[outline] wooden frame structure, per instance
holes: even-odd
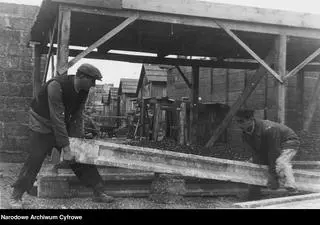
[[[226,128],[235,113],[244,103],[264,76],[270,72],[278,82],[277,87],[277,99],[278,121],[285,124],[285,106],[287,79],[297,74],[301,69],[317,71],[320,67],[319,60],[320,48],[320,27],[317,23],[320,19],[319,15],[264,9],[190,0],[153,0],[149,1],[139,0],[44,0],[31,31],[31,37],[30,41],[37,42],[34,53],[35,60],[41,54],[48,54],[48,61],[53,53],[57,55],[56,70],[58,75],[63,75],[77,62],[84,57],[143,63],[168,64],[177,66],[182,65],[193,66],[192,81],[190,85],[192,92],[192,109],[197,103],[199,90],[199,67],[258,69],[254,77],[250,80],[243,93],[233,105],[230,111],[209,141],[206,146],[212,146]],[[111,52],[111,50],[118,50],[154,53],[156,57]],[[35,90],[39,85],[39,63],[35,63],[34,78]],[[191,110],[191,122],[197,120],[197,110]],[[315,96],[311,104],[311,119],[317,100]],[[169,55],[192,56],[188,58],[173,58]],[[84,52],[69,46],[78,46],[85,47]],[[76,56],[69,62],[68,56]],[[194,56],[201,56],[202,59],[195,59]],[[57,48],[53,47],[53,43],[57,43]]]

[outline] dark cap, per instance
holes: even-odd
[[[99,70],[99,69],[92,65],[87,63],[85,63],[81,65],[78,69],[78,71],[83,73],[94,78],[94,79],[102,81],[100,80],[102,80],[102,76]]]

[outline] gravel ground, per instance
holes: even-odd
[[[52,199],[37,198],[26,193],[23,197],[25,204],[24,208],[27,209],[211,209],[232,208],[234,203],[239,202],[239,199],[232,197],[188,197],[175,203],[163,204],[156,203],[146,198],[116,198],[115,202],[107,204],[96,203],[92,202],[90,198]],[[11,185],[15,180],[21,166],[21,164],[8,164],[0,163],[0,209],[9,209],[8,199],[12,191]]]

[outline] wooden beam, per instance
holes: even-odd
[[[267,177],[268,171],[267,166],[252,164],[252,163],[200,156],[195,155],[148,148],[111,143],[103,141],[75,138],[70,138],[70,145],[72,153],[75,155],[77,162],[82,163],[118,167],[163,173],[168,173],[191,177],[237,182],[265,186],[267,183]],[[294,174],[298,190],[315,192],[320,191],[320,177],[319,173],[298,170],[294,170]]]
[[[308,106],[306,113],[305,122],[304,120],[303,129],[304,131],[308,131],[313,118],[313,117],[318,105],[318,103],[320,100],[320,75],[317,79],[315,87],[314,87],[311,101]]]
[[[185,82],[189,89],[190,88],[191,89],[192,88],[192,84],[190,83],[188,79],[182,71],[180,67],[179,66],[175,66],[181,76]]]
[[[41,85],[41,59],[40,48],[40,44],[35,43],[31,44],[33,45],[33,97],[35,97],[38,93],[40,89]]]
[[[107,60],[122,61],[126,62],[141,63],[156,64],[173,65],[177,65],[188,66],[197,65],[203,67],[225,68],[244,69],[246,68],[251,69],[256,69],[259,67],[259,63],[249,62],[237,62],[227,61],[219,62],[212,60],[185,59],[177,58],[165,58],[161,59],[161,58],[147,56],[131,55],[126,54],[108,53],[92,52],[85,56],[85,58],[89,58]],[[81,50],[69,49],[70,56],[76,56],[81,53]],[[56,50],[54,48],[54,53]]]
[[[98,40],[82,52],[61,68],[58,69],[58,74],[62,74],[64,73],[81,59],[92,51],[96,48],[103,44],[107,41],[109,40],[120,32],[139,18],[139,15],[137,14],[133,16],[128,18],[115,28],[113,29]]]
[[[52,50],[53,46],[54,38],[56,34],[56,30],[57,22],[56,20],[52,29],[49,33],[50,40],[50,44],[46,59],[46,61],[42,83],[45,83],[46,82],[48,70],[50,62],[50,59],[53,58]]]
[[[317,49],[317,50],[308,57],[301,63],[297,66],[284,77],[286,79],[287,79],[292,76],[293,76],[299,71],[303,68],[310,62],[320,54],[320,48]]]
[[[286,65],[287,45],[287,37],[284,35],[280,35],[276,41],[277,49],[277,61],[275,64],[275,66],[282,80],[285,77],[286,73]],[[277,94],[275,99],[277,104],[277,121],[282,124],[285,124],[286,99],[287,83],[288,82],[281,83],[277,82],[275,83],[276,87],[276,94]]]
[[[260,200],[256,201],[252,201],[240,203],[233,204],[238,208],[257,208],[271,206],[275,207],[278,205],[287,204],[285,203],[298,204],[302,201],[313,200],[318,200],[320,203],[320,193],[312,193],[314,194],[309,194],[294,196],[285,197],[268,199]]]
[[[266,67],[261,66],[256,72],[254,76],[250,79],[249,85],[247,86],[243,92],[232,106],[230,110],[221,123],[218,128],[214,131],[213,135],[210,139],[206,144],[206,147],[211,147],[225,130],[233,117],[238,110],[254,90],[259,83],[262,78],[266,75],[268,71],[264,68]],[[265,59],[266,63],[270,64],[274,62],[275,56],[275,49],[272,49],[269,53],[267,57]]]
[[[93,7],[97,7],[102,8],[100,7],[106,8],[117,9],[121,9],[122,4],[121,0],[107,0],[109,1],[103,0],[89,0],[91,1],[85,0],[66,0],[68,1],[62,0],[52,0],[52,2],[62,3],[66,3],[76,5],[84,6],[89,7],[87,6]]]
[[[239,38],[228,28],[222,23],[220,21],[216,21],[216,22],[222,29],[226,31],[227,35],[228,34],[240,45],[256,60],[263,66],[281,83],[283,82],[280,76],[271,68],[255,53]]]
[[[192,84],[191,95],[190,114],[190,130],[189,128],[190,136],[189,134],[191,144],[195,144],[197,141],[197,136],[198,112],[198,107],[199,99],[198,101],[199,95],[199,67],[197,66],[192,66]]]
[[[57,71],[63,67],[68,61],[69,53],[69,46],[70,32],[71,14],[71,10],[67,9],[60,5],[59,8],[58,29],[58,41],[57,54],[57,58],[56,67]],[[57,75],[65,75],[67,74],[67,70],[66,70],[61,73],[57,73]]]
[[[320,24],[316,22],[320,20],[320,15],[307,13],[302,13],[271,9],[226,4],[201,1],[187,0],[177,0],[173,1],[169,0],[154,0],[150,1],[140,0],[123,0],[122,8],[125,9],[147,11],[156,12],[179,15],[184,15],[192,17],[203,17],[217,19],[240,21],[244,21],[252,23],[258,23],[278,25],[294,27],[302,27],[320,29]]]
[[[246,21],[224,20],[224,24],[232,30],[245,31],[249,32],[262,33],[273,34],[277,35],[281,34],[285,34],[288,36],[311,38],[319,39],[320,35],[320,30],[316,29],[312,29],[297,27],[281,26],[270,24],[265,24],[253,23],[250,21]],[[182,15],[172,14],[157,12],[139,11],[140,17],[139,19],[147,21],[160,22],[174,24],[181,24],[190,26],[205,27],[215,28],[219,28],[219,27],[212,18],[198,17],[191,17],[188,15]],[[73,6],[72,11],[87,13],[110,16],[122,17],[126,18],[134,15],[135,11],[113,10],[109,10],[98,8],[84,8],[77,6]]]

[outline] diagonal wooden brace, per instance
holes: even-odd
[[[189,88],[191,89],[192,87],[192,85],[189,81],[185,75],[182,71],[180,67],[179,66],[175,66],[180,74],[184,80],[188,87]]]
[[[250,81],[248,82],[249,84],[244,90],[242,94],[238,97],[237,101],[233,104],[230,110],[221,123],[218,128],[214,131],[213,135],[210,139],[206,144],[206,147],[211,147],[227,127],[233,117],[238,110],[243,104],[254,90],[259,83],[262,78],[266,75],[268,71],[262,66],[260,66],[260,67],[256,72]],[[265,59],[265,61],[269,64],[270,64],[274,61],[275,57],[276,51],[274,48]]]
[[[46,63],[45,65],[44,74],[43,78],[42,83],[45,83],[47,78],[47,76],[50,60],[50,59],[54,60],[52,59],[53,57],[53,46],[54,38],[56,34],[57,20],[56,20],[52,29],[52,34],[50,36],[50,44],[49,49],[47,55]]]
[[[292,76],[296,75],[300,70],[315,58],[320,54],[320,48],[319,48],[313,53],[297,66],[284,77],[285,80]]]
[[[239,38],[228,28],[225,26],[220,22],[216,20],[215,21],[219,27],[221,27],[227,33],[239,44],[256,60],[263,66],[264,66],[266,70],[270,72],[280,83],[283,83],[281,76],[278,75],[273,69],[269,67],[267,63],[266,63],[255,53]]]
[[[135,14],[135,15],[128,18],[115,28],[106,34],[78,55],[70,61],[65,65],[63,67],[59,68],[57,72],[59,76],[60,75],[63,74],[70,68],[80,60],[95,49],[96,48],[103,44],[107,41],[109,40],[124,29],[129,25],[131,24],[139,18],[139,14]]]

